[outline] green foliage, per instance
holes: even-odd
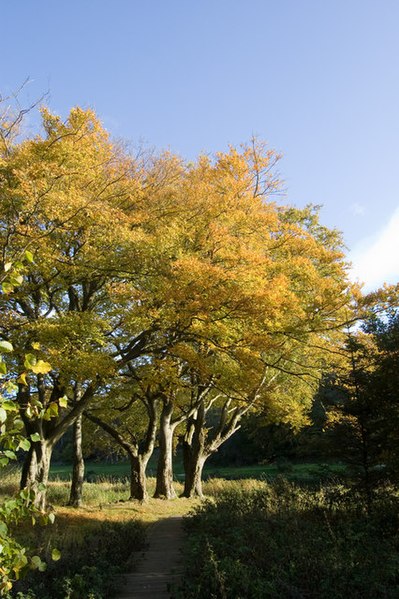
[[[356,597],[374,598],[396,596],[399,574],[398,499],[392,492],[380,496],[375,511],[368,515],[362,497],[349,492],[346,488],[338,486],[323,487],[317,491],[309,491],[280,479],[273,484],[251,492],[239,490],[223,493],[199,507],[187,521],[189,537],[186,547],[186,568],[179,597],[186,599],[259,599],[289,597],[317,597],[321,599]]]
[[[25,580],[20,582],[8,597],[19,599],[103,599],[109,596],[114,587],[116,575],[132,567],[131,560],[131,554],[143,548],[145,539],[145,528],[139,521],[131,521],[126,523],[114,522],[103,523],[88,531],[83,537],[77,538],[72,534],[59,535],[55,540],[61,551],[51,549],[53,561],[49,561],[46,571],[40,576],[33,573]]]
[[[7,593],[12,587],[14,582],[18,580],[30,570],[37,570],[41,573],[46,569],[46,565],[38,555],[31,555],[27,548],[15,538],[14,529],[24,521],[30,520],[33,525],[39,520],[43,524],[53,520],[53,515],[42,514],[35,506],[35,489],[24,489],[18,493],[11,499],[7,499],[0,504],[0,595]],[[15,385],[11,379],[7,379],[7,368],[3,360],[2,353],[12,354],[14,351],[13,344],[3,339],[0,343],[0,376],[2,380],[0,386],[0,431],[1,435],[0,456],[0,467],[3,468],[9,464],[10,460],[16,460],[16,451],[29,451],[32,442],[37,440],[33,434],[29,440],[24,433],[22,421],[18,417],[18,410],[12,394],[15,390]],[[13,264],[9,262],[4,265],[4,272],[2,286],[3,295],[12,293],[15,287],[22,284],[23,278],[20,273],[24,272],[26,262],[32,262],[33,258],[30,252],[26,251],[23,260]],[[25,368],[29,371],[40,373],[48,372],[49,366],[33,354],[27,354],[25,360]],[[41,405],[38,401],[36,408]]]
[[[389,481],[398,481],[399,477],[398,458],[399,405],[398,401],[399,375],[399,317],[396,307],[382,318],[370,314],[363,324],[363,329],[349,335],[346,343],[347,367],[326,378],[318,394],[318,398],[326,408],[324,450],[347,464],[351,467],[354,480],[365,492],[370,503],[378,486]]]

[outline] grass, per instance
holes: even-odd
[[[392,593],[399,583],[399,547],[397,498],[392,504],[380,502],[376,515],[371,518],[356,497],[352,499],[343,485],[320,483],[320,477],[340,471],[340,465],[306,464],[284,464],[246,468],[218,468],[213,471],[230,475],[231,479],[209,477],[204,483],[205,502],[180,498],[169,501],[151,499],[145,504],[129,500],[129,484],[123,469],[127,464],[113,465],[95,464],[97,471],[96,481],[84,485],[84,505],[79,509],[68,507],[69,481],[58,478],[49,482],[48,499],[56,515],[55,523],[46,527],[25,526],[20,532],[22,540],[49,561],[48,573],[33,576],[20,586],[20,599],[103,599],[112,596],[112,582],[121,570],[134,570],[136,557],[143,549],[145,528],[167,516],[188,515],[190,533],[186,557],[185,586],[180,595],[183,599],[234,598],[259,599],[285,597],[343,598],[349,596],[363,596],[367,598],[399,596]],[[0,498],[11,495],[18,489],[19,471],[16,467],[1,474]],[[318,485],[300,485],[277,476],[284,468],[291,477],[306,481],[319,481]],[[52,546],[61,549],[62,559],[54,565],[49,558]],[[148,478],[150,496],[155,489],[155,478]],[[181,481],[175,481],[176,492],[180,493],[183,487]],[[255,472],[256,478],[238,479]]]
[[[133,570],[137,559],[143,549],[146,528],[158,520],[173,515],[186,515],[199,501],[184,499],[166,501],[152,498],[145,504],[129,500],[129,485],[127,480],[103,477],[95,483],[84,483],[84,505],[78,509],[67,506],[70,484],[64,480],[50,480],[48,487],[48,501],[56,516],[54,524],[46,526],[24,524],[16,533],[25,546],[32,548],[32,552],[40,555],[49,564],[45,573],[30,573],[27,579],[19,582],[13,596],[22,599],[104,599],[112,596],[113,587],[120,573]],[[0,500],[13,495],[18,489],[20,471],[15,467],[1,473]],[[61,551],[60,562],[51,562],[51,550],[55,547]],[[149,479],[149,492],[155,490],[155,479]],[[182,484],[176,483],[177,492],[182,491]]]
[[[304,483],[317,481],[330,476],[340,476],[345,474],[345,465],[338,463],[296,463],[285,462],[276,464],[228,467],[204,466],[204,479],[214,478],[235,479],[246,479],[250,478],[261,479],[273,479],[282,474],[290,480]],[[96,481],[105,477],[112,479],[121,479],[128,478],[130,474],[130,467],[128,462],[119,462],[114,464],[87,461],[85,467],[87,480]],[[50,480],[70,480],[71,472],[71,466],[62,464],[52,464],[50,474]],[[181,462],[178,458],[174,465],[174,477],[177,482],[184,480],[184,470]],[[155,462],[149,462],[148,475],[150,479],[156,474]]]
[[[67,505],[70,491],[70,466],[53,465],[48,488],[48,501],[56,516],[54,524],[46,527],[25,525],[19,532],[24,545],[30,546],[49,563],[48,572],[40,575],[33,574],[20,585],[18,599],[104,599],[111,596],[112,581],[121,569],[127,571],[134,569],[135,555],[142,550],[145,528],[158,520],[169,516],[186,515],[194,508],[200,508],[202,501],[180,498],[170,501],[151,499],[145,504],[129,500],[128,463],[108,464],[88,462],[85,467],[90,481],[85,483],[83,493],[84,505],[80,508],[72,508]],[[223,493],[250,493],[260,492],[266,488],[269,481],[285,470],[292,477],[313,481],[328,469],[329,473],[336,471],[339,467],[310,464],[284,464],[270,466],[259,466],[236,468],[208,468],[203,487],[206,496],[217,499]],[[18,489],[20,470],[15,466],[0,473],[0,499],[12,496]],[[50,557],[52,547],[60,548],[62,555],[60,562],[52,563]],[[183,485],[176,471],[175,489],[178,495],[183,491]],[[148,490],[151,497],[155,488],[155,478],[148,477]],[[111,538],[118,539],[112,552],[107,550]]]

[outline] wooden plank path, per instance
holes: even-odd
[[[184,537],[183,520],[181,516],[173,516],[156,521],[150,528],[147,540],[148,547],[137,567],[136,571],[123,576],[124,582],[119,591],[115,596],[115,599],[170,599],[171,595],[171,587],[176,585],[180,578],[182,569],[181,560],[181,549]]]

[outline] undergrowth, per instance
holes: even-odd
[[[126,522],[106,522],[87,529],[83,536],[79,530],[74,535],[69,528],[49,537],[49,530],[44,528],[38,549],[47,561],[47,568],[45,572],[34,572],[24,580],[16,584],[12,594],[7,598],[28,599],[107,599],[115,589],[115,581],[118,574],[131,570],[134,566],[132,555],[145,546],[145,528],[139,521],[131,520]],[[52,545],[61,551],[61,558],[55,562],[50,559]]]
[[[399,533],[398,500],[394,493],[386,492],[377,497],[372,508],[368,509],[360,494],[354,493],[339,485],[324,486],[316,490],[305,489],[281,479],[257,489],[245,490],[237,488],[222,492],[214,498],[197,507],[187,520],[188,540],[185,550],[185,573],[178,597],[182,599],[265,599],[270,598],[305,599],[346,599],[351,596],[370,599],[399,597]]]

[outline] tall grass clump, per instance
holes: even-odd
[[[185,572],[178,596],[183,599],[259,599],[274,598],[321,599],[359,597],[370,599],[399,597],[399,533],[398,500],[393,492],[381,494],[370,511],[361,495],[357,495],[338,485],[325,486],[315,490],[305,489],[279,478],[272,484],[264,483],[263,488],[253,490],[234,488],[223,491],[197,508],[187,519],[188,539],[185,551]]]

